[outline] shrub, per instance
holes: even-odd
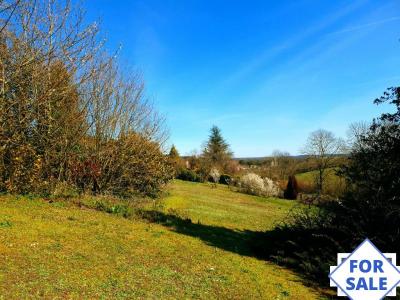
[[[296,180],[297,182],[298,192],[300,193],[309,194],[316,193],[316,187],[314,182],[307,181],[301,180]]]
[[[173,171],[171,166],[168,162],[168,158],[161,152],[159,144],[152,141],[138,134],[132,133],[118,140],[116,147],[117,151],[113,158],[113,167],[111,168],[108,163],[101,168],[103,172],[110,170],[106,176],[102,176],[100,187],[107,191],[110,191],[117,195],[128,196],[131,194],[139,193],[147,196],[154,197],[160,192],[162,187],[173,177]]]
[[[57,182],[55,185],[54,190],[52,194],[53,197],[58,198],[71,198],[76,197],[78,196],[78,192],[76,188],[66,182]]]
[[[230,160],[226,162],[223,167],[223,171],[228,174],[234,175],[239,174],[237,173],[241,170],[239,162],[234,160]]]
[[[85,191],[90,187],[94,193],[98,192],[99,186],[98,188],[98,183],[102,174],[101,171],[101,167],[100,162],[99,164],[93,156],[89,158],[82,159],[71,159],[69,169],[71,176],[72,181],[78,189],[80,193]]]
[[[219,179],[219,183],[221,184],[228,185],[232,182],[232,180],[231,176],[226,174],[222,174]]]
[[[96,26],[87,24],[79,6],[72,7],[67,1],[34,1],[22,0],[16,4],[5,23],[3,9],[0,13],[1,30],[0,53],[2,86],[0,100],[0,192],[7,192],[24,194],[31,193],[48,195],[61,193],[59,184],[66,182],[82,191],[124,194],[139,193],[152,196],[158,193],[165,182],[172,177],[171,165],[160,149],[166,138],[164,119],[155,110],[145,94],[145,86],[138,73],[124,72],[119,68],[117,56],[108,56],[102,42],[94,48],[93,44],[102,39]],[[56,31],[47,30],[50,23]],[[51,38],[51,48],[46,44]],[[4,1],[0,1],[2,10]]]
[[[264,184],[263,180],[259,175],[252,173],[248,173],[240,178],[239,185],[239,187],[240,191],[245,193],[257,195],[261,194],[264,188]]]
[[[194,182],[200,182],[202,181],[200,176],[197,173],[192,170],[186,169],[182,169],[184,170],[181,170],[179,174],[178,174],[176,178],[182,180]]]
[[[284,224],[271,231],[265,233],[264,237],[255,241],[255,246],[269,258],[274,259],[278,262],[298,269],[301,273],[326,286],[327,282],[324,278],[329,271],[329,265],[335,264],[339,252],[350,252],[367,237],[380,249],[384,252],[400,252],[400,247],[400,135],[400,87],[385,92],[384,96],[375,103],[389,102],[397,107],[395,113],[382,114],[380,118],[374,120],[368,132],[362,134],[349,155],[347,165],[342,167],[340,174],[346,179],[347,187],[346,192],[339,201],[324,202],[317,207],[311,207],[294,216]]]
[[[134,209],[128,205],[126,204],[117,204],[113,205],[110,203],[104,202],[106,201],[97,200],[95,203],[94,208],[97,210],[109,213],[109,214],[113,214],[121,216],[125,218],[128,218],[134,215]]]
[[[208,181],[212,181],[214,183],[218,183],[220,178],[220,174],[218,170],[219,169],[213,168],[212,168],[209,174],[209,179],[212,179]]]
[[[280,191],[279,188],[271,179],[267,178],[264,179],[260,176],[256,174],[252,173],[248,173],[240,178],[238,186],[240,191],[248,194],[264,196],[279,196]]]
[[[271,260],[278,264],[286,266],[294,269],[315,282],[326,285],[325,277],[329,270],[329,265],[336,265],[336,256],[338,252],[351,252],[356,244],[347,240],[341,239],[337,239],[339,232],[330,230],[330,225],[332,216],[326,209],[318,209],[312,207],[309,209],[301,209],[291,213],[285,223],[279,224],[273,231],[268,231],[252,240],[252,246],[257,255]]]
[[[324,194],[328,195],[337,199],[343,197],[347,188],[347,185],[344,177],[338,176],[334,175],[336,176],[331,176],[330,180],[327,180],[324,187],[323,192]]]
[[[284,192],[284,198],[286,199],[293,200],[297,199],[298,189],[296,177],[294,175],[290,175],[292,176],[289,176],[287,186]]]
[[[264,182],[265,196],[277,197],[280,196],[280,190],[278,186],[279,185],[276,185],[272,179],[266,177],[265,179],[264,177]]]

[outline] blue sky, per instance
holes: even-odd
[[[170,143],[174,143],[181,154],[186,154],[195,149],[199,150],[206,139],[213,124],[219,126],[237,157],[269,155],[275,149],[288,151],[292,154],[298,154],[310,131],[322,128],[332,131],[343,138],[350,122],[372,119],[385,109],[372,104],[372,100],[381,94],[386,88],[400,83],[400,1],[340,1],[310,0],[288,1],[254,1],[182,0],[178,1],[158,0],[129,1],[103,0],[88,0],[84,3],[90,21],[101,19],[103,30],[108,38],[108,48],[115,49],[122,43],[121,61],[125,64],[138,67],[143,73],[147,86],[147,93],[154,101],[160,112],[166,115],[171,134]]]

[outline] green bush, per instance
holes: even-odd
[[[297,199],[298,189],[297,181],[295,176],[294,175],[290,175],[292,176],[289,176],[287,186],[284,192],[284,198],[286,199],[293,200]]]
[[[383,97],[374,102],[378,104],[388,102],[396,106],[396,112],[383,114],[379,119],[375,119],[367,132],[359,136],[348,158],[348,163],[340,169],[339,174],[345,178],[348,188],[340,200],[323,203],[318,207],[313,206],[294,215],[287,221],[272,231],[265,232],[263,237],[256,240],[253,244],[259,254],[277,262],[296,269],[314,281],[326,286],[327,282],[324,278],[329,272],[329,266],[335,264],[337,257],[337,253],[349,253],[367,237],[383,252],[400,252],[400,108],[400,87],[391,89],[385,93]]]
[[[128,218],[135,214],[133,208],[129,207],[129,205],[122,204],[118,204],[112,205],[103,201],[96,201],[95,204],[95,209],[101,211],[106,212],[110,214],[113,214],[121,216],[125,218]]]
[[[52,189],[54,190],[51,196],[52,196],[55,198],[70,198],[77,197],[80,195],[79,194],[75,186],[72,185],[67,183],[68,182],[58,182],[54,185],[56,186]]]
[[[219,183],[222,184],[228,185],[232,182],[232,178],[231,176],[226,174],[222,174],[219,179]]]
[[[182,180],[196,182],[202,182],[202,179],[200,175],[193,171],[188,169],[184,169],[178,174],[176,178]]]

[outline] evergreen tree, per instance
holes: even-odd
[[[203,157],[213,165],[223,165],[232,158],[233,154],[230,150],[230,146],[224,139],[222,136],[221,131],[217,126],[213,126],[210,131],[211,133],[204,149],[203,153]]]
[[[180,157],[179,153],[175,146],[176,145],[172,145],[172,146],[169,153],[169,157],[172,159],[176,159]]]
[[[298,191],[298,186],[296,178],[294,175],[290,175],[288,179],[287,187],[285,191],[284,192],[284,198],[286,199],[293,200],[297,199]]]
[[[180,157],[179,153],[175,146],[173,144],[168,155],[168,157],[170,164],[173,168],[175,177],[179,177],[183,170],[185,169],[184,162]]]

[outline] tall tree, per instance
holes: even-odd
[[[277,150],[272,151],[272,159],[271,164],[269,168],[270,171],[268,176],[277,180],[285,179],[289,179],[287,178],[294,173],[294,171],[296,163],[294,158],[292,158],[289,152]]]
[[[286,199],[293,200],[297,199],[298,191],[298,186],[296,178],[294,175],[289,175],[287,186],[284,192],[284,198]]]
[[[176,159],[180,157],[179,153],[174,144],[173,146],[172,144],[169,154],[170,159]]]
[[[318,194],[322,193],[325,180],[326,176],[326,169],[332,166],[335,156],[343,151],[343,147],[344,143],[340,138],[336,138],[333,133],[323,129],[319,129],[319,130],[312,132],[309,136],[303,151],[304,154],[314,159],[316,163],[317,175],[315,179],[317,187]]]
[[[387,90],[382,97],[375,100],[375,104],[380,104],[385,103],[394,105],[396,110],[392,113],[384,113],[378,119],[374,120],[369,130],[361,135],[358,142],[359,146],[353,149],[350,155],[350,162],[343,172],[351,187],[355,189],[352,195],[357,197],[358,201],[362,201],[365,205],[365,209],[371,209],[372,204],[380,209],[384,207],[388,215],[391,210],[398,212],[393,217],[397,214],[396,218],[399,218],[400,200],[400,113],[400,87],[395,87]]]
[[[230,149],[229,145],[222,136],[221,131],[217,126],[213,126],[210,131],[210,135],[208,140],[204,148],[203,152],[203,156],[211,165],[215,165],[223,167],[228,161],[232,158],[233,154]]]
[[[170,151],[168,155],[168,160],[174,171],[174,176],[179,176],[180,172],[181,173],[184,168],[184,162],[181,158],[178,151],[175,146],[176,145],[172,145]]]
[[[363,121],[359,122],[355,122],[350,124],[348,129],[347,132],[347,146],[350,150],[348,151],[355,150],[355,148],[363,146],[362,145],[362,139],[369,131],[371,124],[370,124],[366,122]]]

